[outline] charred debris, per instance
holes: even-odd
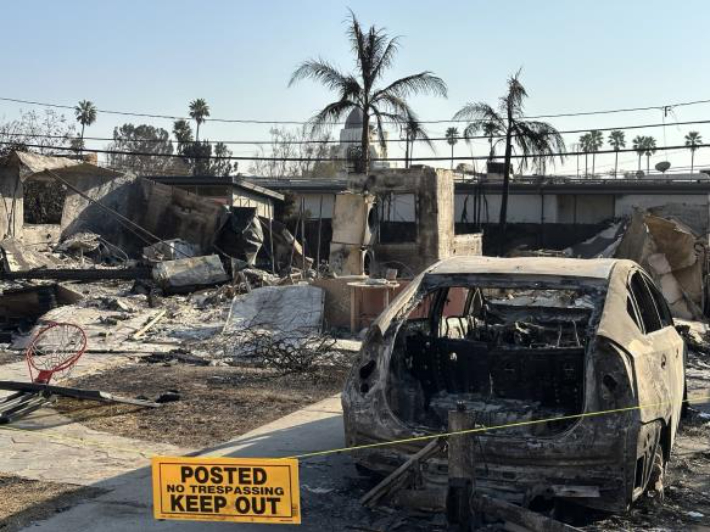
[[[72,322],[85,329],[89,353],[123,354],[150,362],[204,364],[263,363],[282,371],[307,371],[315,366],[353,363],[365,331],[391,300],[432,264],[451,256],[481,256],[483,234],[456,234],[454,220],[454,185],[451,173],[419,168],[406,174],[388,170],[350,184],[350,190],[334,197],[331,243],[306,236],[303,201],[289,220],[276,218],[285,196],[244,181],[241,200],[218,200],[179,187],[102,168],[89,162],[14,152],[0,160],[0,290],[0,338],[10,352],[22,353],[34,333],[51,322]],[[404,438],[464,425],[455,413],[476,411],[476,427],[521,423],[513,432],[517,438],[543,438],[566,431],[572,420],[526,425],[525,421],[570,416],[582,412],[589,381],[585,377],[585,358],[600,322],[606,292],[598,283],[583,281],[552,286],[520,283],[505,277],[473,287],[464,276],[415,295],[399,318],[396,336],[385,339],[393,345],[385,401],[404,425],[420,428],[397,436]],[[659,287],[675,318],[701,321],[707,313],[708,248],[701,238],[679,220],[639,211],[631,219],[613,221],[601,234],[565,250],[514,249],[510,256],[526,256],[630,259],[641,265]],[[484,494],[472,494],[465,478],[455,478],[456,471],[470,471],[472,467],[458,464],[475,439],[409,448],[393,474],[364,499],[369,506],[381,501],[419,510],[448,511],[450,521],[465,526],[476,512],[534,530],[570,530],[563,524],[524,510],[525,503],[511,495],[515,504]],[[442,460],[450,464],[458,487],[442,498],[427,479],[427,460],[441,467]],[[693,371],[704,372],[708,367],[709,339],[688,327],[683,333],[691,347]],[[432,323],[422,318],[434,308],[448,307],[436,350],[428,340]],[[476,358],[462,351],[463,340],[481,352],[502,354],[496,368],[476,368]],[[415,224],[405,226],[389,215],[397,203],[414,205]],[[564,485],[541,486],[546,495],[595,498],[593,489],[574,494]],[[355,369],[363,383],[356,393],[367,394],[368,376],[377,374],[377,365],[368,363]],[[44,204],[26,193],[48,189],[53,200]],[[465,304],[475,318],[465,318],[454,308]],[[540,477],[532,469],[521,476]]]

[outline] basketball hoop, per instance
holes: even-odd
[[[74,324],[66,323],[52,323],[39,331],[32,340],[26,352],[26,356],[30,377],[33,383],[42,384],[48,384],[55,374],[67,375],[85,351],[87,344],[86,334],[82,328]]]
[[[69,323],[52,323],[42,329],[35,335],[26,351],[26,356],[31,382],[0,381],[0,390],[15,392],[0,399],[0,425],[15,421],[54,401],[55,396],[109,403],[120,403],[152,408],[161,407],[159,403],[138,399],[124,398],[100,391],[57,386],[48,384],[55,374],[67,375],[87,349],[87,338],[83,328]]]

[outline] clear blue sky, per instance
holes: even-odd
[[[201,96],[209,102],[214,117],[305,120],[331,98],[325,90],[309,82],[287,89],[289,75],[301,60],[320,55],[348,69],[352,63],[344,33],[348,5],[365,24],[378,24],[403,37],[401,52],[391,77],[428,69],[443,77],[449,86],[449,99],[419,98],[412,102],[423,119],[450,118],[465,101],[481,100],[493,103],[503,91],[506,77],[521,67],[529,94],[528,113],[540,114],[654,105],[710,98],[709,37],[710,3],[705,0],[665,1],[648,0],[544,1],[450,1],[441,3],[393,0],[330,1],[284,0],[123,1],[117,2],[35,0],[2,5],[4,53],[0,54],[0,96],[72,104],[83,98],[93,100],[99,108],[185,115],[188,101]],[[561,129],[605,127],[662,121],[660,111],[552,121]],[[269,127],[207,124],[203,135],[212,139],[267,139]],[[710,118],[710,104],[678,109],[668,122]],[[113,127],[123,122],[118,116],[102,115],[86,135],[110,136]],[[29,106],[0,102],[0,118],[10,119]],[[689,127],[666,127],[666,142],[678,145]],[[675,166],[690,164],[686,152],[668,156]],[[710,165],[710,150],[700,150],[697,160]],[[653,134],[664,145],[662,129],[628,133]],[[635,155],[626,154],[626,169],[635,169]],[[710,126],[695,127],[710,142]],[[431,126],[431,135],[441,135],[446,126]],[[470,152],[461,142],[455,149],[458,156]],[[239,146],[234,153],[251,154],[255,150]],[[151,123],[170,129],[170,121],[155,120]],[[448,147],[441,145],[438,155],[448,155]],[[476,146],[475,153],[484,153],[485,146]],[[609,166],[611,158],[597,162]]]

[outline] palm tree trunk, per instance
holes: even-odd
[[[588,152],[585,151],[585,178],[587,178],[589,177],[588,172]]]
[[[404,163],[405,169],[409,168],[409,158],[410,154],[409,143],[409,134],[407,131],[406,135],[405,144],[405,159]]]
[[[691,172],[690,172],[692,175],[694,168],[694,150],[691,149]]]
[[[651,154],[647,155],[647,175],[650,175],[650,155]]]
[[[618,170],[618,158],[619,150],[616,150],[615,153],[615,165],[614,176],[615,180],[617,178]]]
[[[452,143],[451,148],[451,170],[453,170],[454,158],[454,146]]]
[[[369,133],[369,110],[367,106],[364,106],[362,113],[363,117],[361,141],[362,154],[361,155],[361,167],[360,171],[363,173],[368,173],[369,171],[370,160],[369,153],[369,142],[370,138]]]
[[[638,165],[638,170],[640,173],[641,169],[641,162],[642,156],[643,155],[639,154]]]
[[[408,163],[407,168],[410,168],[413,157],[413,151],[415,143],[415,135],[411,133],[410,140],[409,160]]]
[[[196,121],[196,131],[195,142],[199,142],[199,136],[200,122],[198,121]]]
[[[82,123],[81,135],[80,140],[80,153],[83,154],[84,144],[84,137],[85,125],[86,124]]]
[[[595,176],[595,162],[596,152],[593,152],[592,155],[592,178],[596,177]]]
[[[512,144],[512,134],[510,125],[512,120],[512,113],[509,106],[508,113],[508,127],[506,133],[506,143],[504,161],[503,192],[502,192],[501,207],[499,221],[500,230],[499,253],[502,256],[505,249],[507,222],[507,212],[510,181],[509,177],[511,166]]]

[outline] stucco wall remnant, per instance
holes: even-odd
[[[453,174],[447,170],[435,170],[428,167],[406,170],[385,170],[366,176],[354,177],[350,181],[360,188],[359,193],[351,192],[338,195],[335,202],[330,262],[337,274],[361,275],[364,271],[364,262],[367,251],[372,251],[371,273],[382,275],[386,269],[392,267],[400,270],[400,275],[413,276],[435,262],[452,255],[481,254],[481,238],[480,234],[454,235],[454,191]],[[386,244],[378,237],[378,222],[372,212],[374,201],[383,202],[392,196],[411,194],[414,199],[416,234],[414,241],[392,241],[391,237]],[[350,252],[343,253],[344,248]]]

